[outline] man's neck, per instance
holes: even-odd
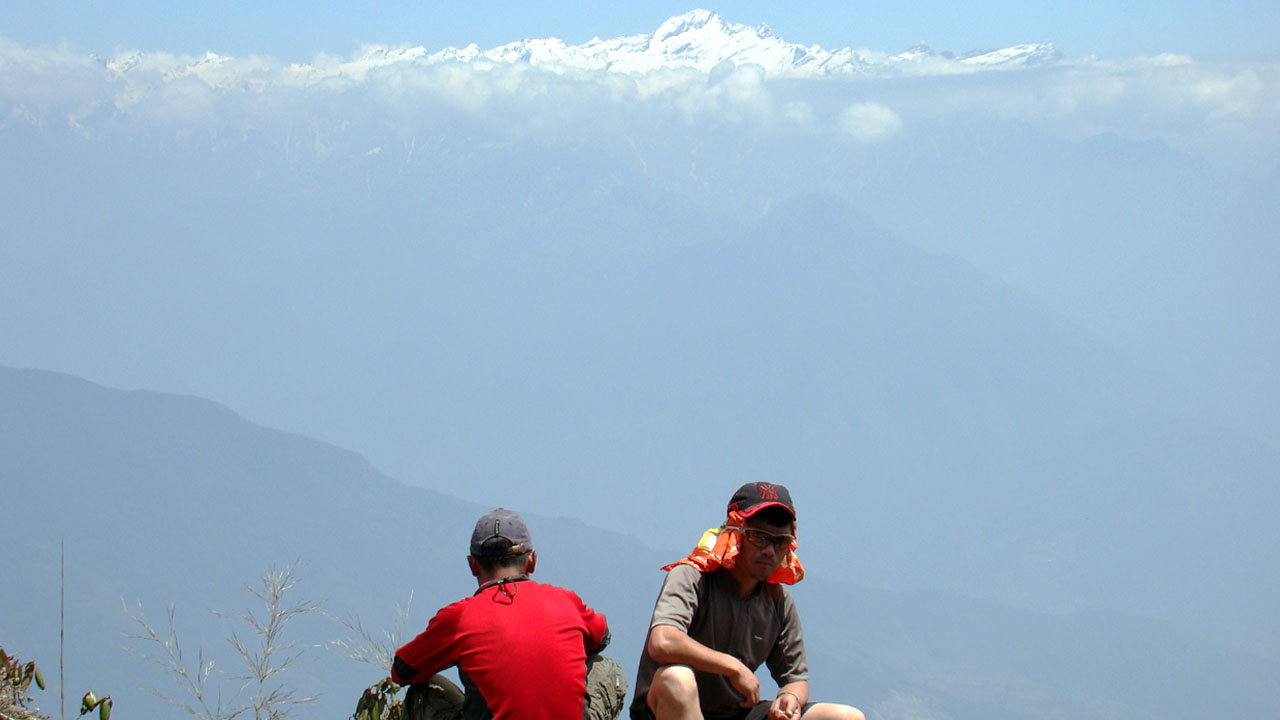
[[[514,567],[496,568],[492,573],[484,572],[477,576],[478,587],[486,584],[501,580],[526,576],[522,567]]]
[[[751,595],[759,584],[759,581],[752,577],[747,569],[736,566],[729,571],[733,578],[737,586],[738,592],[740,598],[745,598]]]

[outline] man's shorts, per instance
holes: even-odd
[[[614,720],[621,715],[628,684],[621,668],[613,659],[591,654],[587,660],[587,701],[584,708],[583,720]],[[442,675],[435,675],[426,683],[410,685],[405,697],[403,715],[406,720],[462,720],[465,694],[451,681]]]
[[[766,720],[773,700],[759,702],[751,708],[743,709],[740,713],[724,717],[724,720]],[[641,710],[633,707],[631,715],[632,720],[655,720],[652,710],[645,705]],[[802,708],[802,717],[815,703],[807,703]],[[716,716],[716,720],[721,720],[721,716]]]
[[[590,655],[587,661],[587,704],[584,715],[585,720],[614,720],[622,715],[628,685],[622,669],[618,663],[609,658],[598,655]]]

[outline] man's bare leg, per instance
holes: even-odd
[[[696,680],[692,669],[682,665],[661,666],[655,673],[645,701],[657,720],[704,720],[700,708]]]

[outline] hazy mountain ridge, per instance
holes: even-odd
[[[116,700],[116,712],[161,711],[136,687],[160,682],[143,661],[124,654],[118,633],[128,630],[119,602],[141,599],[156,619],[172,600],[191,653],[199,641],[208,654],[226,663],[224,628],[203,613],[205,608],[232,609],[246,602],[235,589],[269,563],[305,559],[300,594],[327,599],[331,612],[359,614],[374,631],[389,627],[392,606],[416,588],[412,626],[420,626],[436,607],[466,594],[471,583],[461,559],[471,521],[484,508],[380,477],[354,454],[295,435],[253,426],[218,404],[188,397],[110,390],[60,374],[0,368],[0,452],[9,520],[0,529],[7,548],[0,570],[24,590],[0,597],[3,646],[50,668],[56,655],[58,536],[66,537],[68,564],[68,686],[106,688]],[[1143,717],[1215,710],[1252,718],[1274,703],[1273,666],[1162,624],[1103,612],[1063,617],[1030,613],[937,593],[888,593],[825,580],[838,570],[810,555],[810,578],[794,588],[808,634],[817,697],[857,703],[875,720],[905,719],[904,707],[960,720],[1056,717],[1084,711],[1101,718]],[[661,574],[656,568],[680,550],[653,551],[629,536],[637,527],[624,522],[626,534],[529,514],[540,553],[539,579],[575,587],[589,603],[608,614],[614,629],[613,655],[631,674]],[[294,679],[305,691],[324,690],[323,700],[306,715],[344,717],[361,686],[376,679],[376,669],[314,652],[316,660]],[[821,498],[809,495],[801,545],[813,548],[844,536],[844,528],[810,519]],[[296,628],[308,644],[340,635],[336,625],[317,622]]]
[[[118,712],[130,706],[164,712],[139,690],[150,685],[170,690],[142,659],[132,663],[123,636],[135,631],[120,608],[141,600],[153,622],[162,623],[166,604],[175,603],[186,649],[193,654],[199,645],[226,670],[234,665],[225,638],[231,630],[206,615],[209,609],[232,611],[250,602],[238,589],[271,565],[282,566],[297,558],[305,562],[297,592],[303,597],[323,600],[334,616],[359,615],[380,633],[392,629],[393,609],[415,591],[414,624],[423,624],[433,609],[466,594],[470,578],[462,561],[471,524],[483,508],[421,488],[407,488],[376,472],[353,453],[294,434],[252,425],[221,405],[194,398],[147,392],[110,390],[62,374],[0,368],[0,448],[7,506],[15,512],[2,531],[18,550],[5,556],[4,577],[18,578],[24,593],[5,593],[2,644],[48,666],[57,659],[58,538],[65,538],[68,562],[68,685],[110,687]],[[361,688],[386,674],[315,646],[346,634],[336,623],[312,617],[293,630],[306,638],[308,656],[319,666],[293,676],[305,695],[320,691],[324,697],[312,712],[337,718],[348,714]],[[595,555],[570,562],[557,555],[566,535],[609,542],[613,535],[600,529],[586,533],[580,523],[561,520],[539,533],[542,576],[590,573],[605,587],[615,586],[616,572]],[[609,604],[614,614],[630,608],[630,598]]]
[[[176,137],[162,146],[132,148],[84,141],[94,152],[46,162],[62,144],[34,130],[9,152],[33,172],[5,198],[22,229],[4,250],[12,265],[30,270],[12,279],[0,316],[9,330],[9,357],[110,380],[218,397],[253,418],[359,449],[378,466],[414,483],[509,492],[527,508],[590,518],[612,510],[601,498],[542,491],[560,484],[609,487],[623,505],[641,512],[657,495],[678,490],[703,503],[719,502],[712,478],[774,477],[840,498],[812,511],[820,522],[844,522],[839,506],[862,508],[871,550],[852,559],[859,578],[886,587],[937,587],[1037,608],[1121,607],[1215,625],[1239,641],[1264,647],[1279,633],[1264,609],[1275,588],[1251,579],[1276,546],[1264,517],[1277,504],[1265,481],[1280,462],[1263,446],[1216,427],[1191,397],[1046,304],[949,256],[923,252],[828,194],[776,199],[761,221],[709,212],[591,144],[500,143],[457,120],[458,138],[398,159],[385,152],[354,162],[280,157],[269,138]],[[76,196],[96,197],[44,216],[30,213],[63,175],[56,162],[74,163]],[[1060,197],[1052,176],[1023,166],[992,177],[1013,189]],[[712,179],[732,176],[734,155],[710,144],[699,166]],[[654,517],[664,536],[701,521],[681,507]],[[1207,582],[1185,588],[1184,552],[1203,559]],[[1062,162],[1087,162],[1093,148],[1061,144]],[[45,279],[94,277],[81,294]],[[132,213],[129,197],[153,197],[150,213]],[[1211,489],[1228,478],[1237,490],[1215,502]],[[784,161],[772,187],[791,187]],[[1132,533],[1133,511],[1153,532]],[[1172,430],[1208,443],[1171,442]]]

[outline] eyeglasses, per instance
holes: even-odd
[[[757,528],[729,526],[725,529],[737,530],[755,547],[763,549],[772,544],[776,550],[788,550],[795,539],[794,535],[786,534],[775,534]]]

